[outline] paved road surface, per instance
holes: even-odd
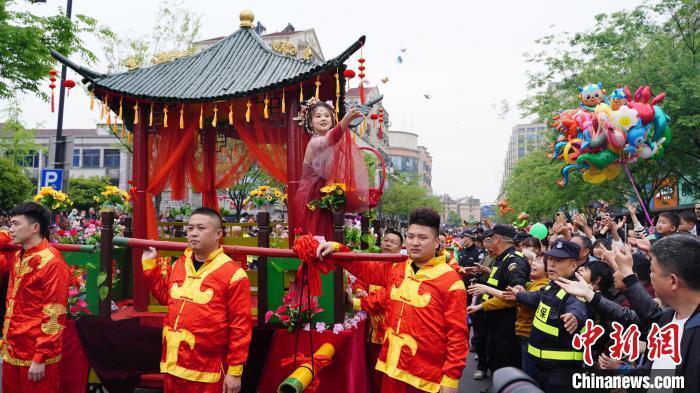
[[[473,377],[474,373],[476,370],[476,362],[474,359],[474,353],[469,353],[466,366],[459,384],[459,393],[479,393],[482,389],[487,388],[491,386],[491,381],[490,376],[483,380],[474,380]]]

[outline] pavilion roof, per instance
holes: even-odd
[[[323,63],[312,60],[302,60],[276,52],[258,36],[253,28],[241,28],[216,44],[196,54],[152,66],[115,74],[101,74],[74,63],[58,52],[52,51],[52,56],[69,67],[82,76],[90,83],[89,89],[103,89],[133,98],[156,102],[204,102],[225,100],[253,95],[298,83],[317,75],[340,66],[365,43],[364,35],[339,55]]]

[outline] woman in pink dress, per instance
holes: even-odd
[[[312,98],[303,105],[298,118],[306,131],[312,136],[306,148],[299,188],[294,200],[296,211],[296,225],[302,229],[302,233],[309,233],[322,236],[330,240],[332,236],[332,213],[324,209],[311,210],[306,206],[310,201],[321,199],[320,189],[330,183],[343,183],[347,186],[345,212],[365,212],[368,206],[368,180],[367,169],[362,154],[352,139],[348,126],[352,120],[364,116],[353,107],[338,124],[333,107],[329,104]]]

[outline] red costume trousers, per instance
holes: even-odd
[[[404,382],[390,377],[385,374],[383,374],[381,389],[381,393],[424,393],[424,391],[414,387]]]
[[[165,374],[164,379],[164,393],[222,393],[224,377],[223,374],[217,383],[207,383],[190,381],[169,374]]]
[[[59,391],[60,378],[58,364],[45,365],[45,375],[43,379],[39,381],[30,381],[28,375],[29,367],[25,366],[16,366],[3,362],[2,367],[2,393],[55,393]]]

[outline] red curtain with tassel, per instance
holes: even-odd
[[[251,106],[250,123],[238,117],[233,121],[240,140],[244,142],[250,154],[262,167],[266,172],[277,180],[285,184],[288,184],[287,165],[287,133],[284,125],[272,125],[270,121],[263,119],[261,114],[256,105]]]
[[[184,160],[187,164],[187,176],[194,190],[202,194],[202,205],[219,210],[217,190],[230,187],[244,176],[248,171],[254,160],[246,149],[244,143],[227,138],[225,146],[217,146],[216,134],[210,130],[205,135],[206,140],[203,147],[189,150],[188,155]]]

